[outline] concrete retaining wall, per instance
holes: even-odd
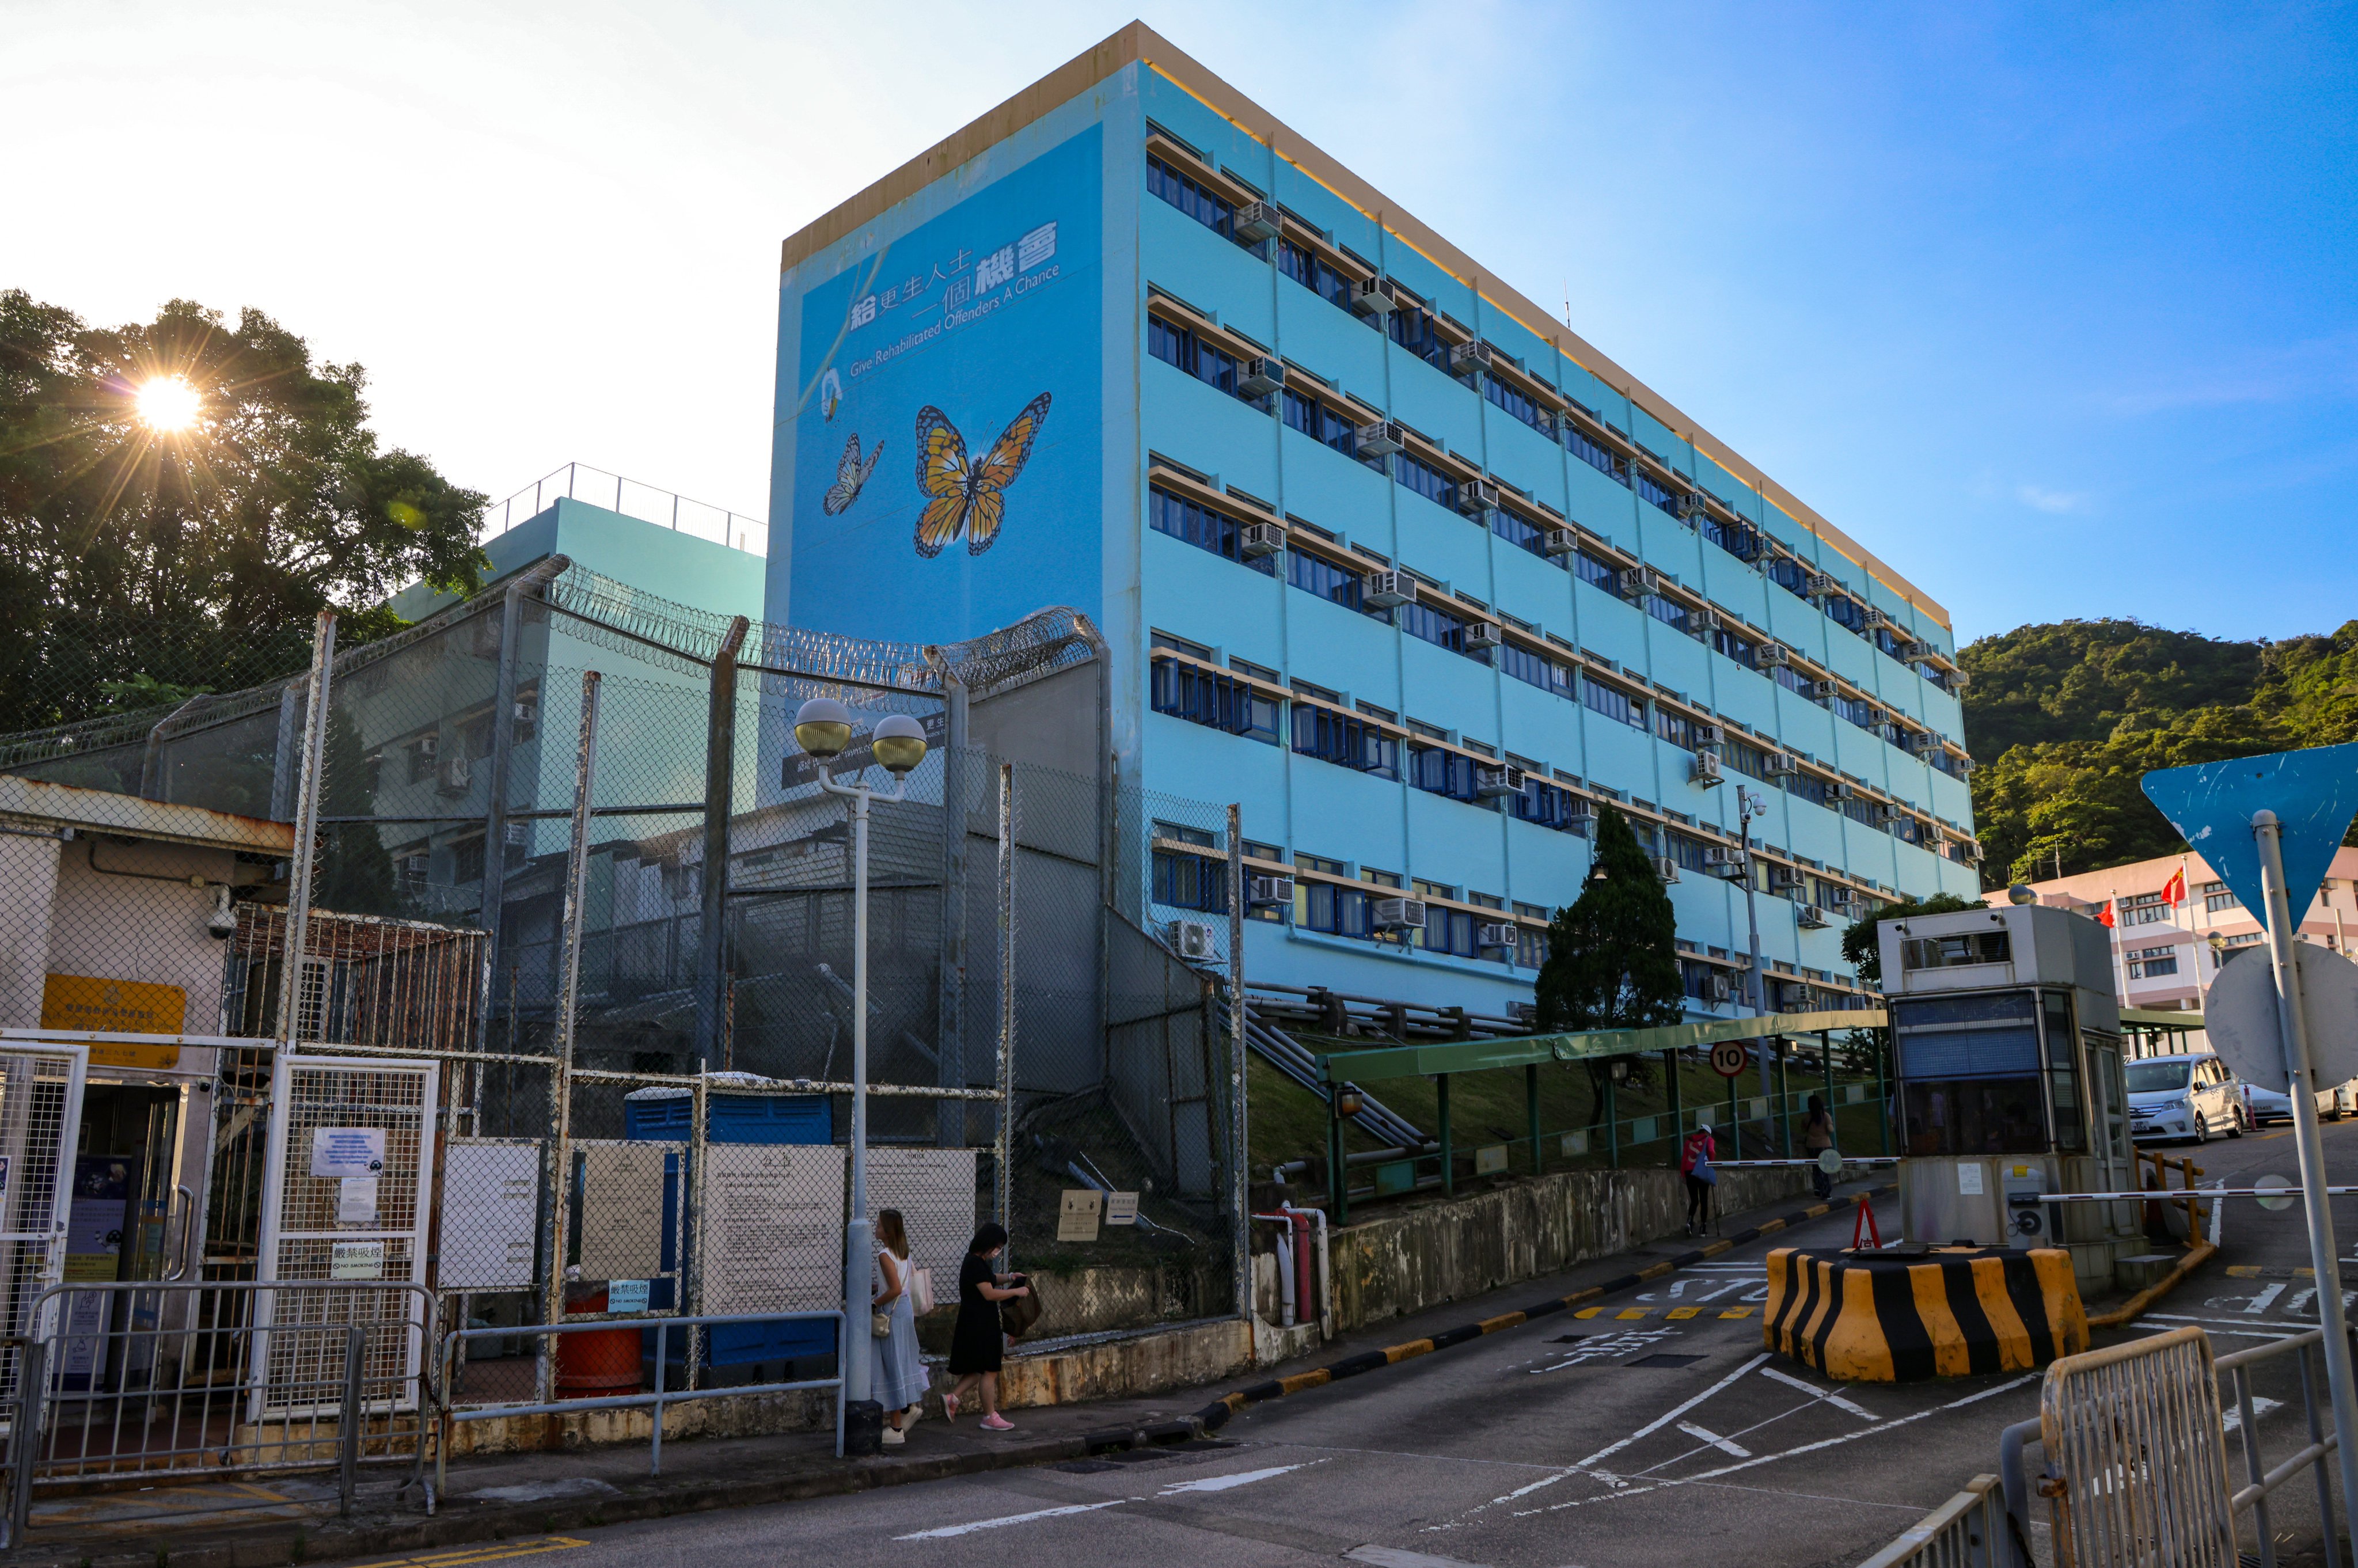
[[[1551,1273],[1683,1230],[1684,1185],[1674,1169],[1651,1168],[1617,1171],[1576,1171],[1509,1184],[1448,1202],[1390,1212],[1336,1233],[1330,1243],[1336,1328],[1346,1332]],[[1722,1212],[1733,1214],[1769,1205],[1810,1190],[1806,1170],[1722,1171],[1716,1195]]]

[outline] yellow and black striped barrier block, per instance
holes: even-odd
[[[2089,1327],[2067,1250],[1950,1248],[1907,1253],[1811,1252],[1787,1247],[1770,1251],[1767,1258],[1768,1296],[1762,1317],[1765,1348],[1801,1362],[1837,1380],[1905,1381],[2028,1369],[2089,1348]]]

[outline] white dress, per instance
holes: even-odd
[[[872,1347],[871,1396],[887,1412],[905,1409],[921,1401],[930,1381],[922,1359],[915,1327],[914,1303],[907,1287],[908,1261],[894,1259],[903,1276],[903,1289],[884,1311],[888,1314],[892,1330],[888,1337],[869,1336]],[[871,1301],[886,1288],[881,1253],[871,1271]]]

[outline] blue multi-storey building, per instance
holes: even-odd
[[[1839,954],[1839,929],[1865,903],[1978,888],[1952,635],[1941,606],[1537,306],[1152,32],[1133,24],[784,243],[768,618],[865,636],[936,642],[973,635],[1053,603],[1084,610],[1109,643],[1113,751],[1121,779],[1152,793],[1241,804],[1248,854],[1263,896],[1247,933],[1252,979],[1494,1011],[1527,993],[1547,915],[1578,893],[1598,807],[1614,802],[1650,841],[1675,906],[1696,1011],[1733,1004],[1747,942],[1744,888],[1729,879],[1739,786],[1766,796],[1753,863],[1771,1004],[1828,1003],[1857,989]],[[1195,827],[1156,827],[1151,901],[1159,918],[1205,919],[1224,895]]]

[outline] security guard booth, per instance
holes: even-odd
[[[2015,904],[1884,922],[1877,932],[1898,1077],[1893,1109],[1899,1152],[1902,1236],[1914,1242],[2069,1247],[2082,1290],[2110,1288],[2115,1258],[2146,1251],[2134,1204],[2043,1205],[2041,1193],[2124,1191],[2136,1184],[2121,1065],[2121,1027],[2106,930],[2093,920],[2059,908]]]

